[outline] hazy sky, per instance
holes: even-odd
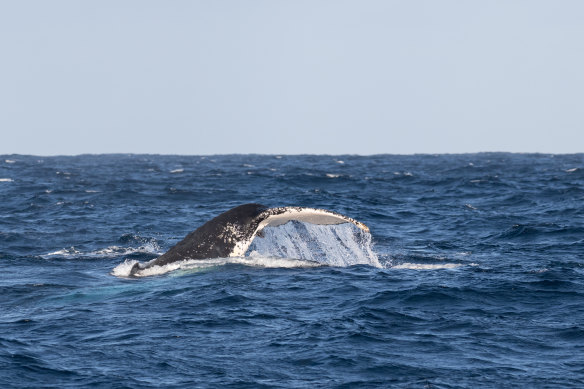
[[[0,152],[44,155],[118,152],[180,154],[249,153],[316,153],[320,154],[431,153],[493,151],[541,152],[584,152],[584,0],[516,1],[311,0],[223,1],[22,1],[0,0]]]

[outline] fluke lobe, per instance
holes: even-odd
[[[315,224],[326,225],[352,223],[364,231],[370,231],[366,225],[344,215],[329,210],[300,207],[286,207],[268,208],[259,204],[244,204],[223,213],[204,224],[191,233],[160,257],[145,263],[136,263],[130,271],[130,276],[135,275],[138,271],[155,266],[162,266],[175,262],[190,259],[205,259],[243,256],[256,236],[261,236],[263,228],[282,225],[293,220]]]

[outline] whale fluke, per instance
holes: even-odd
[[[364,224],[344,215],[329,210],[301,207],[286,207],[268,208],[260,204],[244,204],[223,213],[204,224],[192,232],[161,256],[145,264],[136,263],[130,271],[130,275],[134,275],[138,271],[154,266],[162,266],[175,262],[190,259],[205,259],[244,256],[249,247],[256,236],[261,236],[264,228],[282,225],[291,221],[298,221],[323,225],[350,223],[365,231],[369,231],[368,227]]]

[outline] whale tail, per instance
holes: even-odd
[[[129,276],[134,276],[141,268],[140,263],[138,262],[136,262],[129,271]]]
[[[330,225],[350,223],[367,232],[369,228],[364,224],[342,214],[323,209],[300,207],[286,207],[268,208],[259,204],[244,204],[221,214],[190,233],[181,241],[161,256],[143,265],[135,263],[130,272],[131,276],[144,269],[153,266],[163,266],[170,263],[190,259],[206,259],[228,257],[243,257],[256,236],[262,237],[265,227],[276,227],[292,221],[297,221],[322,225]]]

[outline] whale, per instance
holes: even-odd
[[[276,227],[292,221],[297,221],[321,225],[333,225],[347,223],[351,223],[364,231],[369,232],[369,228],[364,224],[354,219],[336,212],[323,209],[292,206],[269,208],[261,204],[252,203],[241,205],[222,213],[196,229],[162,255],[146,263],[136,262],[130,270],[130,276],[135,276],[137,272],[156,266],[162,266],[179,261],[234,257],[241,257],[245,255],[254,238],[263,236],[263,230],[267,227]]]

